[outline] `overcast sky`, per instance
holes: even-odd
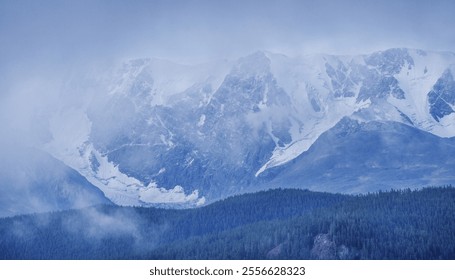
[[[213,0],[197,1],[150,0],[146,1],[88,0],[47,1],[43,0],[0,0],[0,52],[13,62],[23,58],[47,61],[71,60],[98,57],[102,58],[146,56],[165,57],[188,60],[209,57],[227,57],[241,55],[260,49],[286,53],[301,53],[318,52],[343,54],[360,53],[392,47],[409,47],[433,50],[455,50],[455,1],[450,0],[406,1],[394,0],[371,1],[365,0],[301,1],[233,0],[217,1]]]
[[[17,82],[18,77],[44,73],[62,73],[78,66],[98,62],[106,62],[143,57],[156,57],[191,63],[217,58],[236,58],[258,50],[265,50],[292,55],[311,53],[351,54],[367,53],[392,47],[407,47],[431,50],[455,51],[455,1],[449,0],[408,1],[398,0],[316,0],[278,0],[274,1],[260,0],[204,0],[198,1],[166,0],[0,0],[0,89]]]

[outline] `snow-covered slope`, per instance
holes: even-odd
[[[197,189],[187,196],[181,187],[177,185],[171,189],[160,188],[153,182],[146,184],[131,176],[129,176],[119,170],[119,166],[98,151],[90,141],[90,135],[92,123],[88,118],[86,112],[79,108],[65,109],[54,116],[50,121],[50,131],[52,134],[52,140],[44,146],[44,149],[56,157],[61,159],[68,166],[75,169],[91,183],[103,191],[106,196],[113,202],[119,205],[138,206],[148,206],[165,203],[192,205],[204,204],[204,197],[199,197]]]
[[[56,113],[50,122],[53,139],[44,147],[47,151],[78,171],[115,203],[126,205],[146,205],[167,204],[193,206],[231,194],[247,191],[259,185],[267,186],[313,146],[324,133],[336,128],[346,117],[360,124],[377,123],[397,123],[413,129],[406,132],[418,130],[435,136],[429,140],[455,137],[455,84],[453,76],[455,69],[455,57],[454,53],[428,52],[406,49],[392,49],[367,55],[350,56],[310,55],[294,58],[266,52],[258,52],[231,62],[221,61],[203,65],[187,66],[161,60],[147,59],[129,61],[102,79],[99,93],[81,106],[68,106]],[[389,125],[376,125],[378,134]],[[416,180],[416,184],[425,184],[430,181]],[[421,164],[422,158],[416,158],[415,166]]]

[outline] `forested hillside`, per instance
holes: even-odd
[[[232,197],[198,209],[178,210],[103,206],[45,214],[21,216],[0,219],[0,259],[267,259],[455,259],[455,218],[455,189],[451,187],[441,187],[418,190],[391,191],[357,196],[312,192],[303,190],[279,189]]]

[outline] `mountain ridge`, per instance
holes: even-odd
[[[46,150],[78,171],[99,188],[117,204],[146,206],[158,202],[192,206],[251,189],[271,181],[263,173],[272,169],[285,169],[291,161],[304,154],[316,143],[323,133],[335,128],[338,123],[347,117],[360,122],[398,122],[443,138],[455,137],[455,119],[451,76],[455,62],[455,54],[398,48],[365,55],[351,56],[311,55],[294,58],[268,52],[257,52],[233,62],[226,62],[221,65],[207,64],[200,66],[177,66],[171,63],[153,60],[133,61],[131,65],[120,68],[118,74],[112,76],[105,93],[98,103],[87,104],[87,109],[78,112],[86,127],[81,134],[81,142],[69,145],[53,131],[54,138],[46,145]],[[416,181],[416,185],[423,186],[428,182]]]

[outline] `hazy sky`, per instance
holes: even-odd
[[[186,62],[197,62],[215,58],[236,58],[258,50],[266,50],[293,55],[305,53],[322,53],[345,54],[366,53],[393,47],[409,47],[430,50],[455,50],[455,1],[449,0],[408,1],[392,0],[332,0],[278,0],[274,1],[260,0],[200,0],[133,0],[0,0],[0,90],[4,90],[22,76],[39,75],[43,73],[61,74],[80,65],[142,57],[157,57]]]
[[[148,56],[179,58],[188,60],[209,57],[227,57],[241,55],[260,49],[289,53],[313,52],[344,53],[368,52],[398,46],[438,50],[455,50],[455,1],[449,0],[407,1],[393,0],[379,1],[357,0],[268,1],[228,0],[179,1],[175,0],[122,1],[114,0],[60,0],[56,1],[36,0],[0,0],[0,48],[2,59],[6,57],[10,62],[33,59],[51,63],[57,61],[100,57],[98,58]]]

